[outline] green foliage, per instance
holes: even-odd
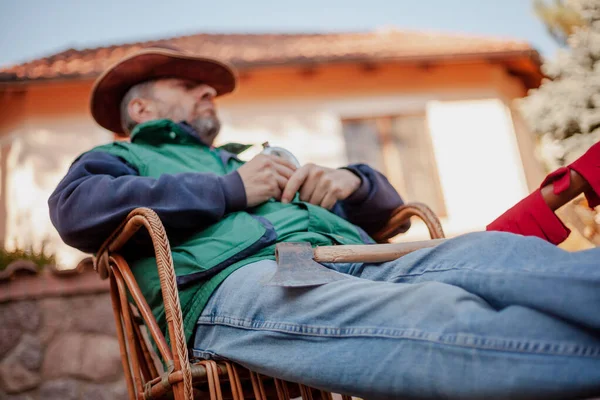
[[[45,265],[52,264],[56,264],[56,259],[54,254],[46,254],[45,243],[42,243],[40,250],[35,250],[32,245],[25,249],[19,248],[10,251],[5,249],[0,249],[0,271],[5,269],[11,262],[18,260],[27,260],[33,262],[40,271]]]
[[[559,50],[555,58],[544,62],[542,70],[547,77],[539,88],[531,90],[526,98],[518,102],[520,110],[531,131],[537,135],[538,143],[538,155],[549,171],[570,163],[583,154],[587,149],[600,140],[600,0],[565,0],[555,2],[554,8],[558,16],[567,8],[578,15],[581,21],[577,27],[565,24],[571,28],[561,28],[566,35],[572,27],[572,32],[566,40],[568,46]],[[562,26],[557,21],[556,26]]]

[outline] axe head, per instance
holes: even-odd
[[[265,284],[269,286],[296,287],[303,287],[316,286],[348,278],[343,274],[330,270],[313,260],[314,252],[310,244],[305,242],[299,243],[280,243],[276,245],[276,258],[278,266],[276,271],[272,278]]]

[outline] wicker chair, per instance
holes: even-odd
[[[299,397],[306,399],[333,399],[331,393],[311,388],[299,383],[291,383],[261,375],[231,362],[222,361],[198,360],[189,357],[183,327],[181,310],[169,242],[164,227],[155,212],[146,208],[139,208],[132,211],[118,229],[107,239],[94,260],[94,267],[103,279],[110,279],[110,290],[123,366],[130,399],[157,399],[170,398],[190,400],[194,398],[225,399],[242,399],[246,397],[260,399],[276,398],[281,400]],[[171,346],[170,348],[136,282],[128,264],[119,251],[141,227],[145,227],[151,237],[156,257]],[[379,242],[386,242],[398,233],[404,223],[414,216],[421,218],[428,227],[431,238],[443,238],[444,234],[439,220],[427,206],[419,203],[412,203],[398,208],[393,214],[388,223],[374,238]],[[149,337],[154,339],[159,355],[154,352]],[[347,395],[342,395],[343,400],[352,398]]]

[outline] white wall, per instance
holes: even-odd
[[[268,140],[271,144],[288,148],[298,157],[301,163],[312,162],[334,167],[347,163],[340,119],[381,116],[426,111],[428,123],[448,215],[442,220],[447,236],[453,236],[472,231],[484,230],[486,225],[526,195],[528,190],[509,111],[494,91],[476,91],[448,92],[414,96],[398,95],[364,98],[335,98],[300,101],[290,100],[223,109],[222,116],[225,123],[220,142],[234,141],[256,145]],[[408,234],[397,240],[419,240],[427,238],[427,229],[417,222]],[[256,150],[247,152],[246,159],[261,149],[257,145]]]
[[[48,198],[68,169],[70,165],[79,154],[101,143],[112,141],[111,134],[97,127],[86,117],[72,117],[72,118],[30,119],[25,126],[9,135],[11,147],[8,160],[7,203],[7,224],[6,247],[11,250],[17,246],[38,248],[42,241],[47,241],[47,249],[57,253],[59,264],[64,267],[74,267],[84,254],[63,244],[51,223],[47,203]],[[90,195],[103,195],[100,193],[90,193]]]
[[[255,110],[227,110],[223,111],[224,126],[217,144],[230,142],[234,142],[257,145],[241,156],[242,158],[249,159],[262,149],[261,144],[267,141],[273,146],[278,146],[286,148],[292,151],[301,164],[312,162],[322,165],[333,167],[343,165],[346,161],[344,142],[341,132],[341,123],[339,117],[333,113],[310,108],[300,110],[296,109],[284,109],[276,110],[266,107]]]
[[[504,104],[496,99],[468,101],[430,101],[427,106],[427,114],[434,150],[448,214],[445,226],[447,233],[452,235],[475,230],[483,230],[487,224],[526,195],[528,191],[525,177],[510,117]]]
[[[308,101],[282,100],[276,103],[254,104],[242,107],[230,107],[220,111],[224,124],[219,144],[231,141],[257,144],[254,153],[260,150],[260,144],[265,141],[290,149],[302,163],[313,162],[332,167],[342,166],[347,163],[340,119],[407,113],[426,110],[448,215],[442,222],[449,235],[484,229],[484,225],[528,193],[509,116],[502,102],[493,98],[495,93],[479,91],[455,93],[432,93],[428,95],[410,96],[403,95],[360,98],[326,98]],[[112,135],[98,127],[89,118],[74,116],[62,118],[31,119],[17,132],[5,137],[12,137],[9,159],[7,246],[10,247],[49,240],[50,248],[58,253],[60,262],[67,267],[73,267],[83,255],[63,244],[51,224],[48,216],[47,199],[76,156],[96,145],[112,141]],[[398,240],[418,240],[426,237],[425,227],[416,223],[410,233]],[[253,155],[251,150],[245,157]]]

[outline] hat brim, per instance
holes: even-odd
[[[120,106],[121,101],[129,89],[135,85],[146,81],[164,78],[179,78],[204,83],[214,88],[218,96],[233,92],[236,86],[236,74],[233,68],[225,63],[214,59],[205,58],[165,49],[145,49],[126,57],[107,69],[95,82],[91,92],[90,104],[92,116],[99,125],[113,132],[123,135],[125,133],[121,125]]]

